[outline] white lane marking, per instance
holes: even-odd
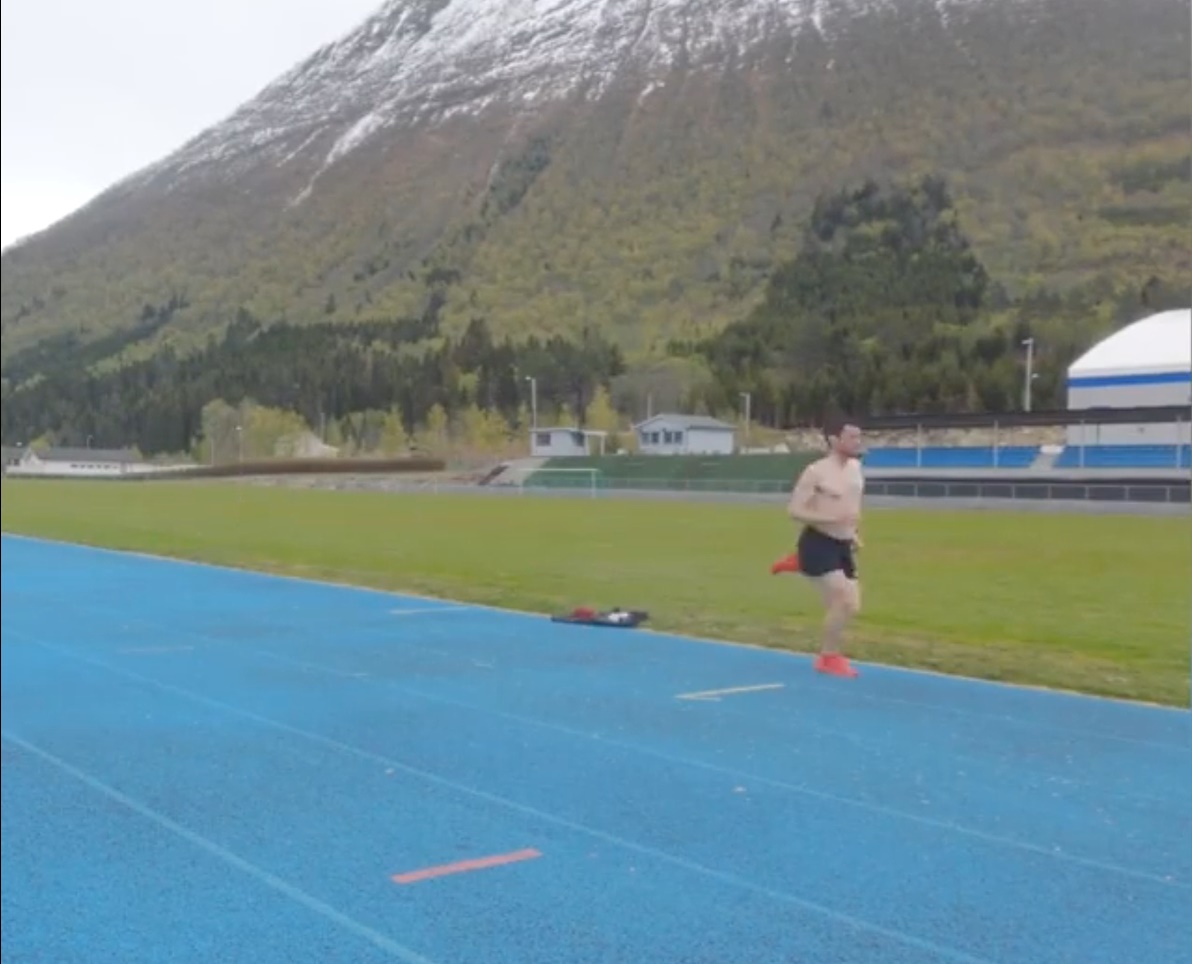
[[[771,690],[783,689],[786,684],[778,683],[743,686],[675,695],[677,699],[696,701],[719,701],[722,696]]]

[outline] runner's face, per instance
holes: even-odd
[[[846,425],[834,441],[834,450],[840,455],[851,458],[855,458],[859,456],[862,450],[862,439],[860,427],[852,425]]]

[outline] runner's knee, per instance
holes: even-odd
[[[855,583],[846,583],[834,588],[831,601],[832,608],[842,616],[855,617],[860,611],[860,597],[859,590]]]

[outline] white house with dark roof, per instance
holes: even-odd
[[[672,414],[658,414],[634,426],[638,449],[642,455],[729,455],[735,451],[736,426],[708,416]]]

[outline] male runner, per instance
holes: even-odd
[[[861,429],[845,420],[833,420],[823,427],[830,453],[806,467],[794,486],[788,506],[788,515],[803,526],[798,540],[797,553],[775,564],[772,571],[800,571],[820,589],[826,612],[820,653],[814,664],[817,671],[840,676],[855,677],[857,673],[840,651],[845,628],[860,610],[860,591],[855,555],[861,544],[859,531],[864,482],[859,459],[862,449]]]

